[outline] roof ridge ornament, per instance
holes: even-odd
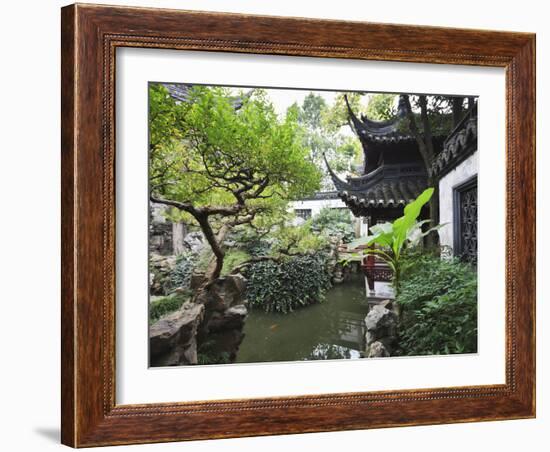
[[[381,121],[369,119],[365,114],[361,114],[359,119],[351,107],[346,93],[344,95],[344,99],[354,128],[359,136],[384,135],[392,134],[398,132],[398,126],[401,120],[407,116],[403,95],[399,96],[398,110],[396,115],[390,119]]]

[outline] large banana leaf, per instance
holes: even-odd
[[[415,246],[419,244],[421,239],[431,233],[438,230],[444,226],[449,223],[443,223],[435,226],[425,231],[422,231],[421,226],[425,223],[431,220],[426,220],[416,223],[409,231],[407,238],[408,242],[409,240],[410,245]]]
[[[387,246],[391,248],[394,239],[393,226],[391,223],[387,222],[385,223],[377,224],[371,227],[370,231],[374,234],[368,244],[378,244],[382,246]]]
[[[420,214],[422,207],[429,201],[433,194],[435,188],[427,188],[412,202],[406,205],[404,209],[404,215],[393,222],[393,242],[391,246],[395,257],[398,259],[409,232],[415,225],[417,223],[417,219]]]

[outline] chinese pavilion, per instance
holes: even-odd
[[[366,217],[370,226],[379,222],[392,221],[402,215],[404,206],[416,198],[427,187],[428,179],[427,169],[419,151],[416,139],[402,124],[406,114],[404,99],[400,97],[397,115],[392,119],[384,121],[374,121],[363,115],[358,118],[346,101],[351,125],[354,132],[359,138],[362,145],[364,157],[363,175],[356,177],[348,177],[344,180],[337,176],[326,162],[330,174],[339,196],[356,217]],[[433,135],[434,149],[441,149],[445,136]],[[422,216],[426,217],[428,212],[427,207]]]

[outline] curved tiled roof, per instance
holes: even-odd
[[[366,210],[371,208],[404,206],[418,197],[427,186],[427,175],[422,165],[385,165],[363,176],[350,178],[344,181],[333,172],[325,158],[325,162],[339,196],[352,211],[356,215],[364,215]]]
[[[450,135],[444,143],[442,151],[436,156],[428,170],[431,176],[436,176],[441,177],[449,171],[454,168],[463,160],[477,150],[477,139],[478,135],[477,124],[477,115],[473,113],[464,118],[464,119]]]
[[[400,95],[398,111],[395,117],[389,120],[381,121],[375,121],[370,119],[365,115],[361,115],[361,119],[357,117],[351,108],[348,101],[347,96],[344,96],[350,120],[357,135],[364,138],[374,141],[384,142],[393,139],[394,141],[399,140],[407,140],[415,138],[408,134],[402,134],[397,130],[401,120],[406,116],[406,111],[403,99]]]
[[[412,143],[417,141],[413,134],[402,130],[408,130],[408,127],[400,126],[402,122],[407,116],[407,112],[405,104],[405,95],[400,95],[397,113],[392,119],[383,121],[374,121],[362,114],[360,118],[356,116],[348,102],[347,97],[345,99],[351,124],[356,134],[362,141],[378,145],[390,145],[402,143]],[[438,130],[433,132],[433,140],[440,142],[448,135]]]
[[[374,184],[366,190],[358,191],[349,191],[345,190],[339,193],[342,200],[353,210],[353,207],[364,209],[382,207],[395,207],[404,206],[418,197],[427,187],[427,178],[420,176],[382,180]]]

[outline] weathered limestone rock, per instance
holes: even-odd
[[[216,332],[233,329],[242,329],[248,313],[248,311],[245,305],[241,304],[229,308],[222,312],[217,312],[213,313],[208,324],[208,328],[209,332]]]
[[[170,284],[170,276],[176,265],[176,256],[163,256],[159,254],[151,253],[149,263],[150,271],[149,275],[150,285],[150,293],[153,295],[165,295],[168,293]]]
[[[150,224],[149,231],[149,249],[151,253],[163,255],[169,255],[174,253],[172,237],[172,224],[166,221],[162,217],[162,221],[153,219]]]
[[[246,278],[240,274],[229,275],[219,278],[210,285],[209,289],[198,296],[195,301],[205,305],[207,312],[224,311],[232,306],[240,304],[245,304],[244,299],[246,288]],[[204,276],[197,275],[195,279],[191,278],[191,288],[195,289],[201,286],[204,281]]]
[[[210,332],[221,329],[229,329],[223,325],[232,324],[237,329],[242,329],[247,312],[246,303],[244,296],[246,288],[246,280],[241,274],[229,275],[220,278],[212,284],[208,291],[203,296],[198,298],[197,301],[205,305],[205,317],[201,331],[206,334]]]
[[[333,284],[339,284],[343,282],[344,280],[344,274],[342,265],[338,263],[334,267],[334,269],[332,275],[332,280]]]
[[[183,304],[180,309],[162,318],[150,327],[149,331],[150,345],[150,366],[164,366],[188,364],[197,364],[197,343],[196,338],[198,329],[203,319],[205,308],[202,304],[187,303]]]
[[[390,300],[386,300],[372,307],[365,319],[366,330],[366,353],[367,357],[375,357],[390,356],[392,351],[393,346],[396,340],[398,318],[396,314],[392,309],[392,304]]]
[[[369,346],[368,351],[367,357],[370,358],[385,357],[389,357],[390,353],[383,343],[379,341],[375,341]]]
[[[183,238],[182,243],[183,247],[187,249],[192,252],[197,253],[203,248],[205,239],[204,240],[204,235],[200,232],[190,232]]]
[[[248,312],[244,298],[246,287],[246,279],[241,275],[228,275],[217,280],[191,302],[184,303],[179,310],[164,317],[150,327],[150,366],[164,366],[190,364],[198,364],[198,352],[202,353],[201,358],[204,362],[204,354],[213,357],[226,356],[230,362],[236,359],[237,352],[244,335],[242,331]],[[198,276],[193,285],[201,288],[200,280],[204,281],[204,277]]]
[[[205,316],[198,333],[199,349],[202,344],[207,344],[209,353],[215,355],[223,354],[229,357],[230,362],[235,360],[239,346],[244,336],[242,332],[248,312],[245,299],[246,279],[240,274],[224,276],[215,281],[203,295],[198,297],[196,301],[205,306]]]
[[[238,304],[242,304],[246,288],[247,280],[243,275],[239,274],[228,275],[218,280],[220,292],[224,300],[224,304],[229,307],[234,306]]]
[[[201,272],[194,272],[191,276],[190,284],[190,288],[191,290],[195,290],[201,287],[205,280],[205,274]]]
[[[243,328],[248,312],[246,305],[240,304],[229,308],[222,312],[214,312],[208,322],[208,333],[207,337],[209,352],[219,356],[226,356],[229,362],[234,362],[237,356],[237,352],[244,337]]]

